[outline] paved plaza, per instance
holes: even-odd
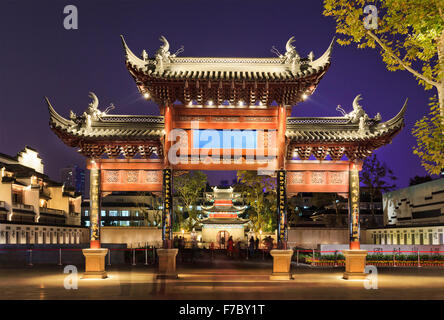
[[[179,280],[156,280],[154,267],[141,265],[120,267],[114,266],[107,267],[109,278],[102,280],[80,279],[83,270],[79,266],[78,289],[64,289],[64,281],[67,275],[63,273],[63,266],[37,266],[22,268],[0,267],[0,282],[2,286],[0,293],[0,299],[140,299],[190,299],[209,300],[224,299],[228,300],[295,299],[415,299],[423,300],[444,299],[444,269],[414,268],[378,268],[378,289],[365,289],[363,280],[347,281],[341,279],[343,268],[313,268],[306,266],[293,266],[292,270],[294,281],[270,281],[271,263],[266,261],[262,262],[236,264],[222,263],[209,267],[187,266],[178,268]]]

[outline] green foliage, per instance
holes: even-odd
[[[405,70],[410,72],[426,90],[436,88],[438,95],[437,103],[432,106],[430,117],[426,117],[416,122],[413,132],[418,142],[418,146],[414,148],[414,153],[420,157],[421,163],[429,174],[438,174],[443,167],[444,160],[442,148],[443,144],[444,108],[444,0],[324,0],[324,15],[334,17],[336,24],[336,32],[344,37],[337,40],[340,45],[348,45],[353,42],[357,44],[358,48],[379,48],[382,59],[389,71]],[[364,25],[364,7],[370,4],[375,5],[378,10],[378,25],[376,30],[367,30]]]
[[[312,204],[319,209],[323,209],[327,206],[332,206],[335,210],[336,216],[335,221],[328,222],[327,225],[332,226],[340,227],[343,225],[340,213],[340,210],[347,207],[347,201],[341,196],[336,193],[314,193],[312,200]]]
[[[386,192],[394,189],[396,186],[396,184],[392,182],[397,179],[394,175],[391,169],[389,169],[385,163],[381,163],[375,153],[373,155],[365,159],[362,169],[360,173],[360,180],[365,186],[369,188],[371,194],[376,195],[377,192]]]
[[[173,188],[176,194],[176,201],[174,208],[176,219],[174,229],[176,231],[181,228],[190,231],[196,224],[198,222],[196,206],[199,199],[206,186],[207,181],[207,177],[202,171],[192,171],[185,174],[173,178]],[[186,222],[184,218],[188,218]]]
[[[265,175],[258,175],[256,171],[238,171],[237,174],[238,183],[235,188],[235,192],[242,192],[244,199],[249,206],[248,217],[253,224],[254,231],[262,230],[266,232],[271,232],[275,230],[276,226],[276,179]]]
[[[432,181],[432,178],[429,176],[419,176],[417,175],[412,178],[410,178],[409,185],[410,186],[416,185],[430,181]]]
[[[379,47],[381,56],[388,70],[392,71],[399,70],[407,70],[415,76],[421,85],[428,89],[432,88],[436,83],[441,81],[443,73],[443,65],[438,60],[438,46],[443,37],[444,25],[444,0],[386,0],[382,1],[374,0],[324,0],[324,15],[334,17],[336,24],[336,32],[344,36],[337,40],[340,45],[348,45],[353,42],[358,44],[358,48],[374,48]],[[364,6],[374,4],[378,10],[378,28],[374,30],[367,30],[364,25]],[[413,65],[419,70],[414,70]]]
[[[302,209],[304,205],[301,192],[298,194],[288,199],[287,208],[288,209],[287,216],[287,221],[290,226],[293,226],[298,224],[302,217],[298,215],[302,213]]]
[[[397,179],[392,172],[385,163],[381,163],[375,153],[372,156],[365,159],[362,169],[360,173],[360,182],[368,187],[370,198],[372,217],[373,215],[373,223],[375,223],[374,210],[374,201],[378,194],[385,192],[390,191],[396,188],[396,184],[393,182]]]
[[[376,222],[374,205],[374,201],[377,197],[381,193],[390,191],[396,188],[396,184],[393,182],[397,179],[392,172],[385,163],[381,163],[375,153],[372,156],[365,159],[362,169],[360,173],[360,181],[363,185],[367,187],[370,196],[370,200],[372,217],[372,224],[375,226]]]
[[[430,175],[439,175],[441,170],[444,169],[444,121],[439,112],[439,105],[437,97],[435,96],[430,99],[431,112],[430,110],[429,116],[425,116],[416,122],[412,130],[412,133],[415,137],[418,145],[413,147],[413,153],[419,156],[421,160],[421,164]]]

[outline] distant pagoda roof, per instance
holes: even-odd
[[[208,224],[219,225],[238,224],[245,224],[249,222],[249,220],[248,219],[234,218],[207,218],[201,220],[200,223],[210,225]]]
[[[300,57],[293,45],[294,37],[290,38],[286,44],[286,50],[285,54],[269,58],[207,57],[176,57],[177,53],[172,55],[169,50],[170,46],[165,37],[161,36],[162,45],[157,51],[154,57],[150,58],[144,49],[140,58],[130,50],[123,37],[121,36],[126,58],[126,66],[136,82],[139,90],[142,94],[148,93],[152,99],[160,105],[171,104],[178,100],[184,104],[194,101],[201,105],[206,104],[211,100],[216,105],[220,105],[225,101],[229,101],[233,106],[241,102],[247,105],[255,105],[259,104],[270,106],[274,101],[281,105],[292,106],[303,100],[303,95],[311,95],[330,65],[331,54],[334,38],[328,48],[316,61],[312,52],[305,58]]]

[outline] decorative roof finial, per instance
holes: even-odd
[[[294,41],[295,43],[294,36],[293,36],[287,41],[286,46],[286,52],[284,56],[285,58],[285,63],[292,63],[292,64],[300,59],[300,58],[295,48],[292,44]]]
[[[354,99],[352,105],[354,110],[346,114],[339,104],[336,109],[342,113],[345,118],[349,119],[349,122],[354,124],[359,123],[360,129],[366,131],[369,127],[378,123],[381,121],[381,115],[378,113],[374,118],[370,118],[363,108],[359,103],[362,99],[361,94],[358,94]]]
[[[162,56],[169,56],[169,50],[170,46],[169,43],[166,38],[162,35],[161,35],[159,39],[164,44],[158,49],[157,54],[158,54]]]
[[[295,42],[294,36],[293,36],[287,41],[286,46],[286,52],[287,52],[295,50],[295,47],[291,44],[294,42]]]

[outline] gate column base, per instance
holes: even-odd
[[[82,249],[83,254],[85,257],[85,271],[81,279],[103,279],[107,278],[107,273],[105,269],[105,257],[108,253],[108,249],[104,248],[94,249],[89,248],[87,249]]]
[[[157,279],[177,279],[178,277],[176,270],[176,257],[178,253],[178,249],[157,249],[157,253],[159,261]]]
[[[293,254],[293,250],[271,250],[270,253],[273,258],[273,271],[270,276],[270,280],[293,280],[292,275],[290,272],[291,262],[291,258]]]
[[[357,279],[365,279],[367,275],[365,272],[367,250],[342,250],[345,257],[345,271],[342,279],[350,280]]]

